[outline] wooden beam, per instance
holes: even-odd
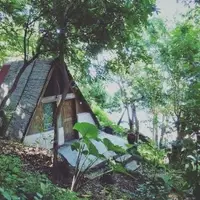
[[[43,97],[41,101],[43,103],[48,103],[60,101],[62,97],[62,95],[56,95],[58,96],[54,95],[56,96]],[[75,99],[75,97],[74,93],[68,93],[65,98],[65,100]]]

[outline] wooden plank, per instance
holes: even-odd
[[[75,100],[67,100],[69,101],[65,101],[62,108],[62,113],[63,125],[65,137],[65,141],[69,141],[70,140],[75,139],[75,133],[73,129],[73,127],[75,123],[75,118],[76,114],[75,107]]]
[[[42,103],[40,103],[37,107],[34,115],[32,121],[29,131],[27,135],[29,135],[37,133],[43,132],[43,110]]]
[[[58,96],[54,95],[56,96],[43,97],[41,102],[44,103],[49,103],[53,102],[60,101],[62,97],[62,95],[56,95]],[[74,93],[68,93],[65,98],[65,100],[75,99],[75,97]]]

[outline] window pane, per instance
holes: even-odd
[[[43,104],[43,113],[44,127],[44,131],[51,130],[53,129],[53,104],[51,103],[46,103],[48,104]]]

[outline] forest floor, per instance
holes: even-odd
[[[43,149],[38,148],[28,147],[18,143],[5,140],[0,140],[0,154],[8,155],[19,156],[23,162],[24,166],[24,170],[38,172],[42,174],[46,174],[51,181],[55,184],[63,188],[70,188],[72,180],[73,173],[73,169],[68,167],[68,166],[65,162],[59,161],[58,168],[56,172],[53,170],[52,161],[53,156],[51,152]],[[89,199],[93,199],[98,200],[98,199],[105,200],[118,199],[122,200],[129,199],[134,199],[132,196],[137,189],[139,185],[140,185],[148,181],[145,176],[140,173],[135,172],[132,178],[126,175],[114,173],[103,178],[99,178],[91,180],[86,178],[84,183],[82,183],[83,187],[79,190],[80,197],[85,197]],[[178,197],[176,198],[169,198],[172,199],[179,199]]]

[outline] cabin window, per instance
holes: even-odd
[[[43,104],[43,117],[44,127],[44,131],[48,131],[53,129],[53,110],[54,104],[52,103],[47,103]]]

